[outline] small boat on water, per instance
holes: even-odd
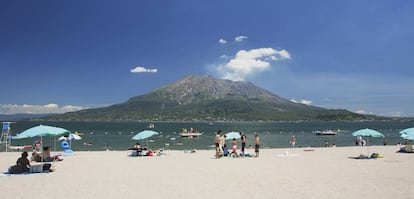
[[[195,137],[203,135],[201,134],[203,133],[195,132],[190,132],[188,133],[180,133],[180,136],[183,137]]]
[[[191,137],[189,138],[194,137],[200,136],[203,134],[201,133],[196,129],[197,130],[193,130],[193,128],[189,129],[191,130],[187,130],[186,128],[183,128],[180,134],[181,137]]]
[[[321,131],[315,131],[315,134],[320,136],[327,135],[336,135],[338,131],[330,130],[325,130]]]

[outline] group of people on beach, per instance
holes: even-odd
[[[51,166],[50,162],[59,161],[60,161],[64,160],[60,158],[60,155],[56,155],[52,156],[50,152],[50,147],[48,146],[42,147],[40,141],[36,141],[33,145],[33,151],[30,158],[29,159],[29,155],[27,151],[22,152],[21,157],[17,158],[16,165],[11,166],[9,169],[9,173],[16,174],[28,172],[30,171],[31,163],[38,162],[44,163],[43,164],[43,171],[49,171]]]
[[[247,137],[244,132],[240,132],[240,141],[239,141],[235,138],[234,137],[231,141],[231,151],[229,151],[226,143],[227,137],[227,135],[225,135],[221,136],[222,131],[218,130],[215,137],[215,156],[216,158],[220,158],[222,156],[229,157],[227,156],[234,157],[244,157],[249,156],[251,155],[246,153],[246,145]],[[254,143],[255,157],[259,157],[260,140],[259,136],[255,132],[254,139]],[[238,146],[239,142],[241,145],[241,152],[242,153],[238,154]]]
[[[133,156],[156,156],[165,155],[165,153],[163,149],[155,150],[154,148],[150,148],[146,146],[148,145],[141,146],[138,142],[132,147],[129,147],[128,150],[133,152],[128,155]]]

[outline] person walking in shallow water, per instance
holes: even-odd
[[[290,143],[292,147],[293,148],[294,148],[296,143],[296,139],[295,136],[291,136]]]

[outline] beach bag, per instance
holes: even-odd
[[[43,171],[50,171],[52,165],[50,164],[43,164]]]
[[[371,156],[371,158],[378,158],[379,154],[377,153],[373,153]]]

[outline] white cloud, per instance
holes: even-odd
[[[241,42],[247,39],[249,37],[245,36],[237,36],[235,39],[236,42]]]
[[[312,101],[308,100],[301,99],[303,100],[298,101],[295,99],[291,99],[290,101],[294,103],[300,103],[306,105],[311,105],[312,103]]]
[[[356,111],[355,112],[355,113],[360,114],[366,114],[366,111],[361,109]]]
[[[311,105],[312,103],[312,101],[308,100],[301,100],[301,103],[307,105]]]
[[[226,44],[227,42],[227,41],[221,38],[221,39],[218,40],[218,42],[222,44]]]
[[[56,104],[36,105],[31,105],[25,104],[21,105],[13,104],[0,104],[0,114],[15,114],[19,113],[30,114],[36,114],[57,113],[63,113],[68,112],[77,111],[88,108],[88,107],[75,106],[71,105],[66,105],[62,107],[60,107]]]
[[[150,73],[154,73],[158,72],[158,69],[148,69],[144,67],[140,66],[138,66],[130,70],[131,73],[143,73],[145,72]]]
[[[250,76],[268,69],[271,67],[270,61],[275,61],[279,60],[290,59],[289,53],[285,50],[276,50],[272,48],[260,48],[256,49],[248,50],[250,51],[242,50],[238,51],[234,58],[229,61],[228,63],[217,66],[217,71],[221,73],[222,78],[237,81],[245,80],[246,77]]]

